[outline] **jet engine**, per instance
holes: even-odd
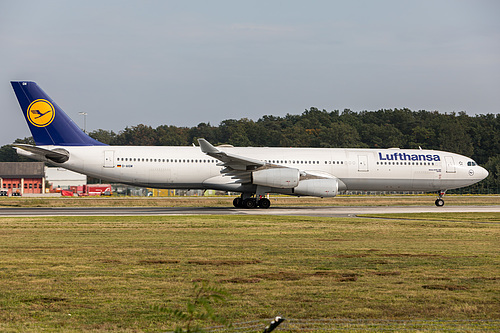
[[[338,179],[326,178],[324,179],[308,179],[300,181],[297,187],[292,190],[294,195],[314,196],[319,197],[335,197],[338,193]]]
[[[299,183],[300,174],[298,169],[288,168],[273,168],[267,169],[252,172],[252,183],[258,185],[276,188],[293,188],[300,184]]]

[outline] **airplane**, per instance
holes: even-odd
[[[302,148],[214,146],[203,138],[198,139],[199,146],[110,146],[91,138],[33,81],[10,81],[36,145],[13,144],[18,154],[107,181],[143,187],[177,189],[210,189],[242,193],[232,201],[236,208],[270,208],[271,202],[266,196],[271,193],[299,196],[334,197],[341,191],[414,191],[437,192],[436,206],[444,206],[443,196],[447,190],[463,187],[479,182],[488,176],[488,171],[466,156],[443,151],[416,149]],[[51,117],[33,117],[37,110],[44,110]]]

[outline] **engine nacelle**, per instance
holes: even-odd
[[[286,168],[273,168],[262,170],[252,172],[252,183],[258,185],[277,188],[293,188],[300,184],[299,183],[300,174],[298,169]]]
[[[338,193],[338,179],[309,179],[305,180],[299,182],[298,186],[293,189],[293,194],[298,195],[310,196],[323,197],[335,197]]]

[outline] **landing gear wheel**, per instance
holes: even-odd
[[[258,201],[258,205],[260,208],[264,208],[265,209],[269,208],[271,204],[269,199],[265,198],[263,198]]]
[[[444,206],[444,200],[440,198],[438,198],[437,200],[436,198],[435,205],[438,207],[440,207]]]
[[[242,201],[241,197],[238,197],[233,200],[233,206],[237,208],[242,208],[243,200]]]
[[[255,200],[256,199],[250,198],[243,200],[243,207],[251,209],[251,208],[255,208],[257,204]]]

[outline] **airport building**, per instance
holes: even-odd
[[[0,188],[10,196],[30,194],[41,194],[48,193],[50,189],[68,189],[72,186],[82,186],[87,184],[87,179],[86,175],[81,174],[62,168],[50,167],[46,167],[43,162],[0,162]]]
[[[38,194],[45,193],[45,167],[43,162],[0,162],[0,188],[7,191],[9,195]]]

